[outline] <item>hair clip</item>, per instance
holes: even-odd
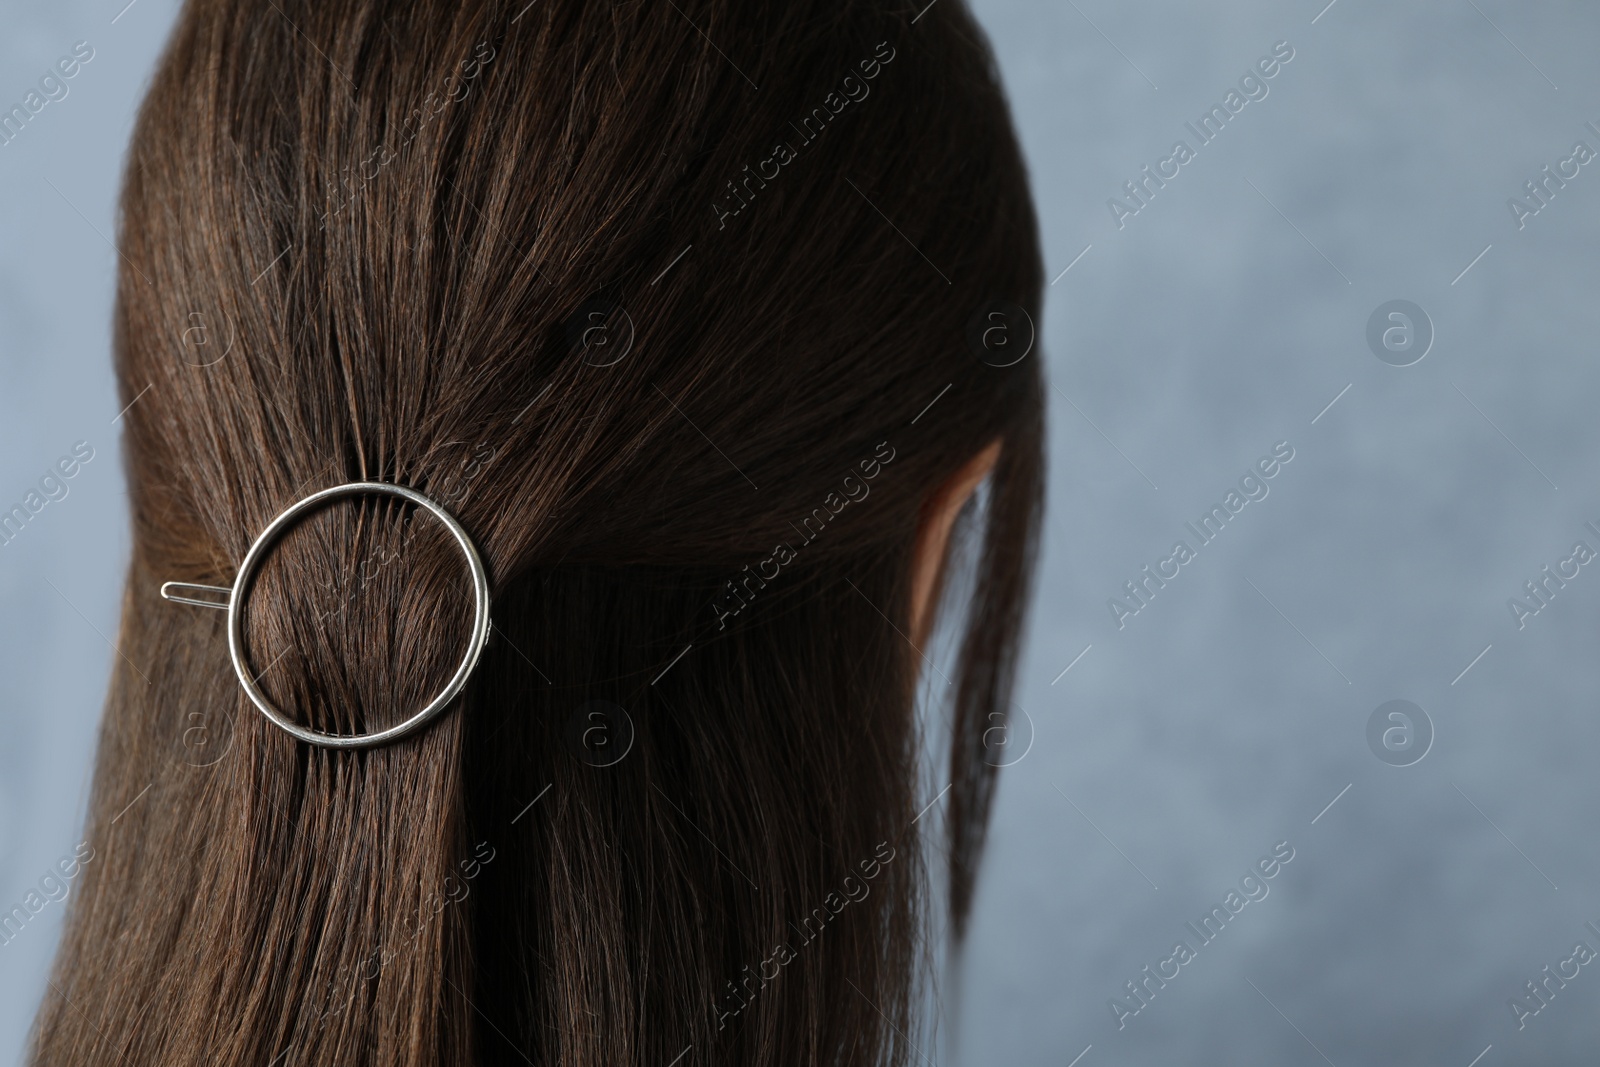
[[[463,690],[487,642],[491,626],[489,585],[485,569],[474,543],[459,522],[441,506],[412,488],[381,482],[349,482],[313,493],[284,510],[263,530],[247,552],[231,588],[170,581],[161,586],[160,595],[168,601],[228,611],[229,652],[236,675],[249,698],[270,721],[305,743],[331,748],[359,748],[390,742],[417,731],[446,707]],[[246,669],[243,642],[244,601],[252,580],[267,550],[297,516],[327,501],[340,497],[372,493],[399,496],[427,509],[447,527],[466,556],[474,585],[474,616],[469,648],[453,676],[429,704],[405,721],[379,731],[355,735],[327,734],[305,728],[289,720],[264,694]],[[220,595],[222,599],[201,599],[178,592],[193,591]]]

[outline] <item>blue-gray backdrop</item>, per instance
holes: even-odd
[[[1594,270],[1600,184],[1600,84],[1592,58],[1600,11],[1577,2],[1308,0],[975,0],[995,44],[1031,168],[1052,282],[1038,349],[1052,379],[1050,508],[1040,590],[980,892],[970,946],[944,983],[945,1024],[920,1040],[929,1062],[1059,1064],[1563,1064],[1592,1060],[1600,982],[1579,942],[1599,951],[1600,863],[1588,839],[1597,809],[1594,638],[1599,626],[1600,479],[1583,457],[1597,449]],[[117,254],[110,242],[117,180],[134,110],[177,8],[173,0],[5,0],[0,6],[0,103],[19,101],[66,56],[74,73],[0,154],[0,500],[19,502],[62,457],[73,472],[0,558],[0,909],[19,903],[78,844],[128,545],[108,328]],[[64,910],[51,902],[0,950],[0,1057],[20,1056]],[[1542,1003],[1524,989],[1548,967],[1569,977]]]

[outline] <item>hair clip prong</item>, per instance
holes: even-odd
[[[231,601],[232,588],[201,584],[168,581],[160,587],[160,596],[171,601],[196,606],[224,610],[228,609]],[[191,596],[181,595],[178,590],[206,592],[221,595],[222,600],[199,599]]]

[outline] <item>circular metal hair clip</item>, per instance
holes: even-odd
[[[448,706],[464,688],[485,647],[491,627],[489,586],[486,571],[475,545],[461,524],[440,505],[413,489],[389,483],[373,482],[351,482],[324,489],[305,497],[281,512],[259,535],[246,554],[231,588],[169,581],[161,585],[160,596],[173,602],[227,610],[230,658],[241,685],[255,706],[273,723],[307,744],[333,748],[360,748],[389,742],[416,732]],[[468,649],[453,676],[431,702],[409,718],[391,727],[365,734],[347,735],[321,733],[294,723],[271,703],[247,670],[243,640],[244,602],[254,575],[269,548],[297,517],[331,499],[368,494],[398,496],[428,510],[446,526],[466,556],[474,586],[474,617]],[[221,594],[225,599],[203,599],[183,594],[183,590]]]

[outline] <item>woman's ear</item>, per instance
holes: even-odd
[[[993,469],[1001,452],[1001,442],[997,438],[969,460],[937,489],[923,505],[913,553],[911,621],[912,643],[920,650],[926,639],[946,557],[950,533],[961,510],[981,482]]]

